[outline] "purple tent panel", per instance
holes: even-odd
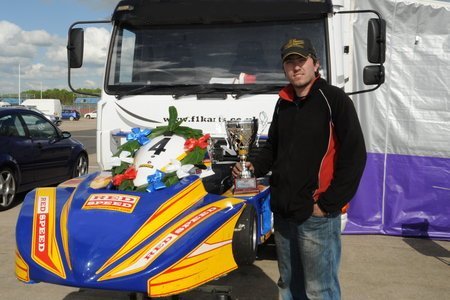
[[[391,235],[425,237],[450,240],[450,159],[444,158],[425,157],[391,154],[386,155],[369,153],[365,171],[357,193],[351,203],[348,213],[349,221],[344,233],[351,234],[387,234]],[[386,174],[383,173],[386,167]]]

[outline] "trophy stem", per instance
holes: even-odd
[[[242,172],[241,170],[240,178],[252,178],[252,172],[247,168],[246,164],[247,160],[247,156],[246,153],[240,155],[240,163],[242,167]]]

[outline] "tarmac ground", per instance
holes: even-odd
[[[411,238],[377,235],[342,235],[343,248],[340,274],[342,299],[356,300],[365,299],[406,299],[410,300],[429,299],[450,299],[450,242],[417,238]],[[143,298],[129,292],[123,292],[85,289],[42,283],[30,285],[18,281],[14,274],[15,227],[21,204],[22,194],[15,207],[0,214],[0,299],[23,300],[95,300],[136,299]],[[276,262],[276,254],[272,242],[259,248],[257,261],[252,266],[242,267],[232,272],[226,276],[208,284],[220,290],[226,286],[231,289],[230,298],[243,300],[278,299],[277,288],[278,272]],[[74,137],[82,141],[88,149],[90,161],[90,173],[99,170],[96,163],[95,148],[95,120],[82,120],[76,122],[64,121],[60,129],[70,131]],[[179,299],[191,300],[210,299],[219,299],[204,291],[192,291],[179,296]]]

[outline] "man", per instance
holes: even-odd
[[[310,41],[306,39],[290,39],[281,49],[284,73],[290,84],[280,91],[269,132],[267,143],[255,157],[249,159],[248,166],[258,178],[272,171],[270,179],[271,191],[271,208],[274,214],[274,230],[280,276],[279,285],[281,299],[340,299],[340,288],[338,274],[341,252],[340,228],[341,224],[341,210],[355,194],[365,166],[366,152],[361,128],[352,100],[340,89],[330,85],[318,75],[319,64],[315,50]],[[233,176],[238,176],[241,166],[237,163],[233,170]]]

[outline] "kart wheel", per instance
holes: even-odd
[[[160,300],[177,300],[182,299],[177,295],[170,296],[164,297],[152,298],[148,296],[144,293],[134,293],[130,295],[129,299],[132,300],[153,300],[151,299]]]
[[[84,175],[88,173],[88,158],[86,154],[85,153],[81,153],[77,158],[76,163],[74,166],[72,176],[72,178],[75,178]]]
[[[2,211],[10,208],[14,201],[16,192],[16,188],[17,184],[14,176],[14,172],[9,168],[2,168],[0,171],[0,211]]]
[[[244,210],[239,218],[234,230],[232,245],[234,259],[238,265],[250,265],[254,262],[256,258],[257,246],[257,220],[255,208],[251,205],[247,204]]]

